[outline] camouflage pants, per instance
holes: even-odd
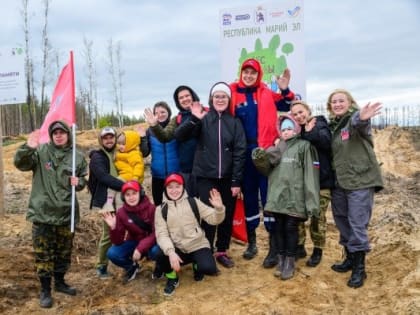
[[[326,214],[328,206],[331,200],[331,193],[330,189],[320,189],[320,212],[319,219],[312,217],[310,221],[309,227],[311,239],[313,243],[314,247],[324,248],[326,241],[326,231],[327,227]],[[298,245],[305,245],[306,233],[305,223],[303,222],[299,224],[299,240]]]
[[[73,243],[74,233],[71,233],[69,225],[60,226],[38,223],[33,223],[32,228],[32,239],[35,256],[35,264],[38,277],[52,277],[54,272],[63,273],[67,272],[71,263],[71,255]]]

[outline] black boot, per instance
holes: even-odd
[[[343,262],[338,264],[333,264],[331,267],[334,271],[342,273],[345,272],[352,270],[353,264],[353,254],[349,252],[347,248],[345,247],[344,246],[346,256]]]
[[[55,286],[55,290],[58,292],[64,293],[68,295],[72,295],[72,296],[76,295],[76,289],[72,287],[65,283],[64,278],[64,273],[59,273],[55,272],[54,274]]]
[[[247,230],[248,242],[248,246],[244,253],[243,254],[243,258],[249,260],[255,257],[258,251],[256,243],[256,233],[255,229],[251,230]]]
[[[363,251],[359,251],[354,253],[353,254],[353,260],[352,273],[350,278],[347,284],[350,287],[357,288],[362,286],[364,282],[364,281],[367,277],[365,270],[365,252]]]
[[[40,277],[41,288],[40,297],[40,306],[43,308],[51,308],[53,303],[51,295],[51,277]]]
[[[277,265],[279,260],[279,258],[276,240],[276,236],[274,232],[270,232],[269,235],[269,251],[263,262],[263,267],[266,268],[271,268]]]
[[[313,252],[311,256],[307,262],[306,261],[306,265],[310,267],[314,267],[318,265],[320,262],[322,258],[322,254],[323,252],[321,248],[315,247],[314,246]]]
[[[295,257],[296,259],[297,260],[301,258],[305,258],[307,255],[307,253],[305,249],[304,244],[297,246],[296,255]]]

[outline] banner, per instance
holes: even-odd
[[[73,60],[73,52],[70,52],[70,61],[62,70],[57,83],[55,87],[51,101],[50,108],[41,127],[41,134],[40,143],[45,143],[49,142],[48,127],[54,121],[59,120],[63,120],[70,126],[74,124],[76,120],[75,103],[74,69]]]
[[[240,66],[245,59],[254,58],[259,60],[263,68],[264,75],[262,80],[273,90],[278,92],[278,87],[275,79],[277,75],[281,75],[286,67],[290,69],[291,73],[290,87],[299,99],[306,99],[305,69],[303,0],[287,0],[258,6],[227,9],[220,10],[220,22],[222,81],[233,82],[237,80],[240,73]]]
[[[22,48],[11,48],[9,49],[2,49],[0,52],[0,105],[27,103],[26,102],[25,68],[24,51]]]

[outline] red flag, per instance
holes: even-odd
[[[50,108],[45,118],[40,130],[41,136],[40,143],[46,143],[50,141],[48,130],[49,125],[54,121],[59,120],[63,120],[70,126],[74,124],[76,120],[75,101],[74,67],[73,62],[73,53],[71,50],[70,55],[70,61],[62,70],[57,83],[56,84],[51,101]]]

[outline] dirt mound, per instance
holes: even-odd
[[[165,298],[162,293],[165,280],[151,280],[153,264],[145,260],[139,276],[127,285],[122,284],[122,273],[117,267],[109,266],[114,278],[104,281],[96,277],[94,267],[96,251],[101,222],[97,215],[88,210],[90,196],[86,190],[78,194],[82,212],[81,222],[76,229],[72,266],[67,276],[68,281],[78,289],[78,295],[72,298],[53,291],[54,305],[49,314],[72,314],[420,314],[420,273],[418,269],[420,245],[419,225],[420,221],[419,204],[420,156],[420,129],[388,128],[374,133],[376,151],[382,166],[386,188],[376,196],[374,212],[369,231],[373,250],[367,255],[367,268],[368,278],[364,286],[356,290],[345,286],[350,274],[337,274],[330,269],[331,264],[341,259],[341,248],[338,244],[338,234],[329,210],[328,217],[327,242],[322,263],[316,268],[307,267],[304,260],[298,260],[296,276],[292,280],[282,281],[274,277],[271,269],[263,269],[261,265],[267,250],[267,234],[261,225],[258,230],[259,255],[252,261],[242,260],[243,245],[232,241],[230,253],[236,263],[233,269],[222,269],[219,277],[206,277],[201,283],[193,280],[191,266],[184,267],[180,276],[180,286],[173,297]],[[13,165],[13,155],[19,144],[12,144],[3,148],[5,175],[5,196],[6,214],[0,227],[0,314],[44,314],[38,304],[39,285],[35,275],[31,241],[31,225],[24,219],[31,182],[31,174],[17,171]],[[79,148],[86,153],[97,146],[96,131],[87,131],[77,135]],[[150,178],[146,178],[146,189],[150,190]],[[312,243],[307,240],[307,251],[311,252]]]

